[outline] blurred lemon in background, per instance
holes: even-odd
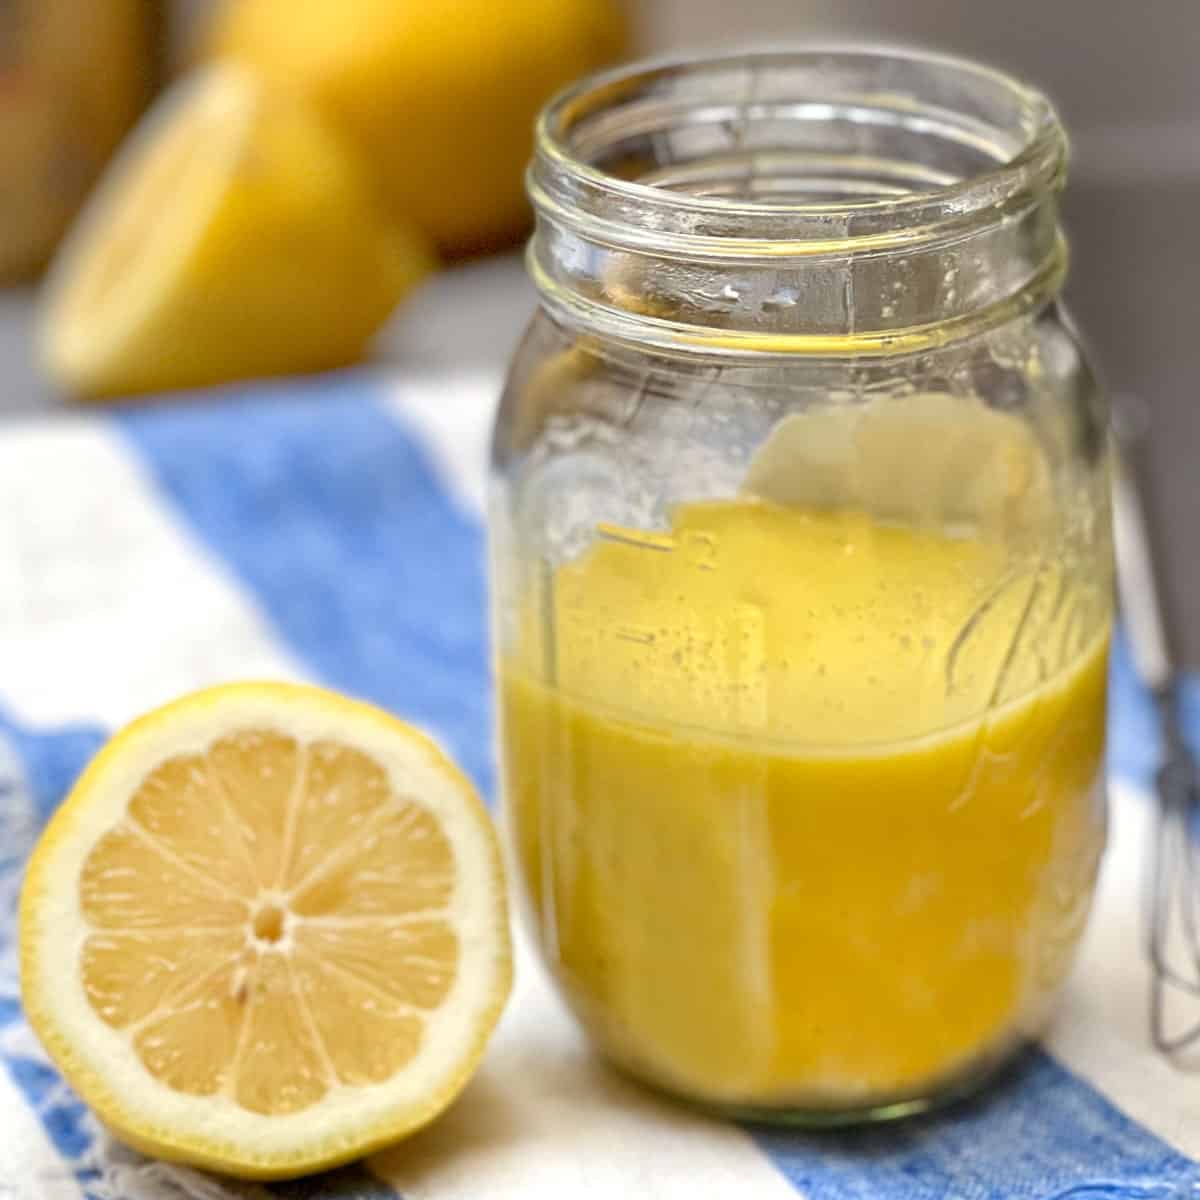
[[[435,265],[434,253],[423,233],[397,225],[381,207],[354,154],[298,94],[266,86],[249,71],[217,65],[186,78],[162,97],[115,162],[54,261],[44,296],[39,347],[45,368],[56,382],[77,395],[98,396],[208,385],[240,377],[330,368],[355,360],[405,292]]]
[[[625,25],[618,0],[303,0],[232,0],[218,14],[210,45],[211,54],[246,64],[273,82],[298,90],[356,144],[396,218],[414,222],[451,255],[472,252],[512,241],[528,223],[522,173],[531,151],[533,123],[541,106],[559,86],[620,56],[625,44]]]

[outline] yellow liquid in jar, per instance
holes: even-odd
[[[997,543],[875,522],[861,513],[808,511],[747,500],[685,505],[666,534],[604,529],[584,556],[557,569],[545,594],[527,599],[516,644],[500,663],[501,748],[508,815],[543,947],[578,1013],[613,1058],[662,1085],[714,1103],[758,1107],[849,1108],[923,1094],[1007,1050],[1035,1026],[1064,975],[1087,913],[1105,826],[1099,785],[1104,729],[1108,619],[1056,570],[1038,562],[1017,570]]]

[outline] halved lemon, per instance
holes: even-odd
[[[117,735],[92,763],[47,828],[28,866],[19,916],[22,983],[27,1018],[70,1083],[117,1135],[146,1153],[250,1178],[283,1178],[333,1166],[392,1142],[430,1121],[452,1101],[474,1071],[511,988],[511,953],[502,868],[491,822],[469,783],[427,738],[384,712],[313,687],[240,683],[193,694],[142,718]]]
[[[214,16],[208,51],[219,60],[245,64],[273,82],[302,94],[354,145],[393,215],[415,223],[451,254],[474,253],[513,241],[530,221],[522,178],[533,147],[534,125],[539,109],[561,86],[619,57],[628,39],[623,5],[615,0],[335,0],[228,0],[209,6]]]
[[[94,397],[211,385],[234,379],[337,367],[355,360],[404,294],[435,267],[434,251],[422,233],[385,215],[354,154],[298,94],[266,85],[247,70],[223,64],[187,76],[161,97],[109,170],[55,258],[45,288],[39,333],[42,364],[54,381],[77,396]]]

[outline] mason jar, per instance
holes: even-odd
[[[970,1088],[1044,1025],[1086,921],[1105,830],[1102,766],[1111,575],[1106,407],[1058,299],[1067,257],[1058,217],[1066,139],[1050,102],[1023,82],[973,62],[914,52],[819,48],[648,63],[597,76],[560,95],[542,115],[528,186],[539,218],[527,261],[542,302],[514,359],[495,431],[490,516],[500,751],[506,819],[533,933],[562,993],[602,1052],[621,1068],[669,1092],[740,1116],[825,1123],[903,1115]]]

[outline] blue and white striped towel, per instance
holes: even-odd
[[[486,436],[498,381],[488,375],[395,382],[353,374],[214,402],[14,425],[0,429],[0,1197],[27,1200],[336,1197],[358,1200],[580,1200],[634,1197],[968,1200],[1200,1197],[1200,1077],[1176,1073],[1146,1046],[1145,977],[1138,950],[1137,872],[1149,808],[1137,787],[1154,761],[1154,723],[1121,655],[1114,665],[1114,834],[1097,909],[1063,1015],[1043,1046],[987,1094],[944,1115],[877,1130],[818,1135],[720,1124],[670,1105],[607,1073],[593,1058],[523,947],[516,992],[479,1074],[458,1104],[434,1126],[393,1151],[331,1175],[284,1185],[235,1185],[147,1162],[110,1141],[57,1076],[22,1020],[13,947],[15,901],[22,861],[38,828],[109,729],[179,692],[229,677],[313,678],[390,707],[435,732],[490,798],[493,794],[481,512]]]

